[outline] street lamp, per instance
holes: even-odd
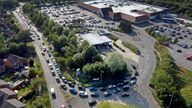
[[[102,75],[104,72],[105,71],[101,70],[100,77],[100,82],[102,86]]]
[[[169,96],[171,96],[171,100],[170,100],[168,108],[170,108],[172,101],[174,93],[173,93]]]

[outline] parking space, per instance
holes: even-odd
[[[87,28],[97,28],[114,29],[118,27],[119,22],[115,22],[106,20],[102,18],[101,18],[95,14],[86,10],[82,9],[75,5],[69,6],[64,5],[56,6],[52,5],[54,6],[41,7],[41,12],[46,13],[50,18],[51,19],[63,26],[65,27],[69,27],[69,26],[78,22],[79,23],[83,26]]]
[[[169,51],[173,57],[176,61],[176,63],[189,69],[192,70],[192,62],[190,58],[191,56],[192,58],[192,29],[190,28],[185,27],[175,24],[159,23],[161,24],[157,24],[152,27],[155,31],[157,34],[164,35],[168,36],[170,39],[169,44],[168,42],[167,47]]]

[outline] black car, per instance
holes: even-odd
[[[106,88],[102,87],[100,87],[100,91],[106,91]]]
[[[85,87],[79,86],[78,85],[78,89],[81,91],[85,91]]]
[[[77,90],[73,88],[70,88],[69,90],[72,94],[76,95],[77,94]]]
[[[95,92],[93,92],[92,94],[91,92],[91,97],[99,97],[99,93]]]
[[[96,100],[92,100],[87,103],[89,103],[89,107],[90,105],[91,107],[96,105],[97,103],[97,101]]]
[[[134,74],[136,75],[134,76],[139,76],[139,72],[137,71],[136,70]]]
[[[117,87],[121,87],[125,84],[122,83],[119,83],[118,82]]]
[[[69,80],[68,85],[73,88],[76,86],[70,81]]]
[[[178,49],[177,52],[182,53],[182,50]]]
[[[129,82],[129,80],[124,80],[123,82],[124,84],[128,84]]]
[[[123,97],[127,97],[131,95],[128,93],[122,93],[121,96]]]
[[[56,81],[58,83],[60,83],[60,80],[57,76]]]
[[[123,89],[123,91],[129,90],[129,85],[126,85],[122,87]]]
[[[61,87],[62,88],[65,90],[67,90],[67,86],[63,84],[60,85]]]
[[[136,76],[131,76],[130,79],[132,80],[136,80]]]
[[[67,80],[67,79],[63,80],[63,81],[66,85],[68,81]]]

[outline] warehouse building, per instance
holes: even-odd
[[[113,1],[108,1],[98,0],[94,0],[96,1],[92,1],[80,2],[79,1],[78,6],[94,13],[101,17],[105,18],[109,18],[115,20],[123,19],[124,20],[130,21],[131,23],[138,24],[146,22],[150,19],[154,19],[158,17],[161,17],[159,16],[167,11],[167,9],[155,6],[144,4],[133,2],[126,2],[120,3]]]

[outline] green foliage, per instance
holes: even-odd
[[[116,42],[118,39],[119,38],[111,34],[109,37],[111,39]]]
[[[132,27],[130,22],[126,21],[121,21],[119,27],[123,32],[128,33],[132,32]]]
[[[122,56],[116,53],[114,53],[107,55],[107,57],[105,58],[105,62],[108,66],[113,76],[117,76],[116,75],[118,76],[124,74],[128,72],[129,75],[129,73],[127,67],[127,65],[125,61],[124,61]]]
[[[156,5],[164,7],[169,8],[171,12],[178,14],[180,16],[190,18],[192,17],[192,12],[191,14],[192,10],[192,1],[190,0],[144,0],[143,2],[150,4]]]
[[[191,94],[192,89],[192,85],[189,85],[181,89],[181,96],[183,97],[188,108],[191,108],[192,106],[192,92]]]
[[[133,52],[136,53],[140,50],[135,46],[127,42],[123,41],[122,44]]]

